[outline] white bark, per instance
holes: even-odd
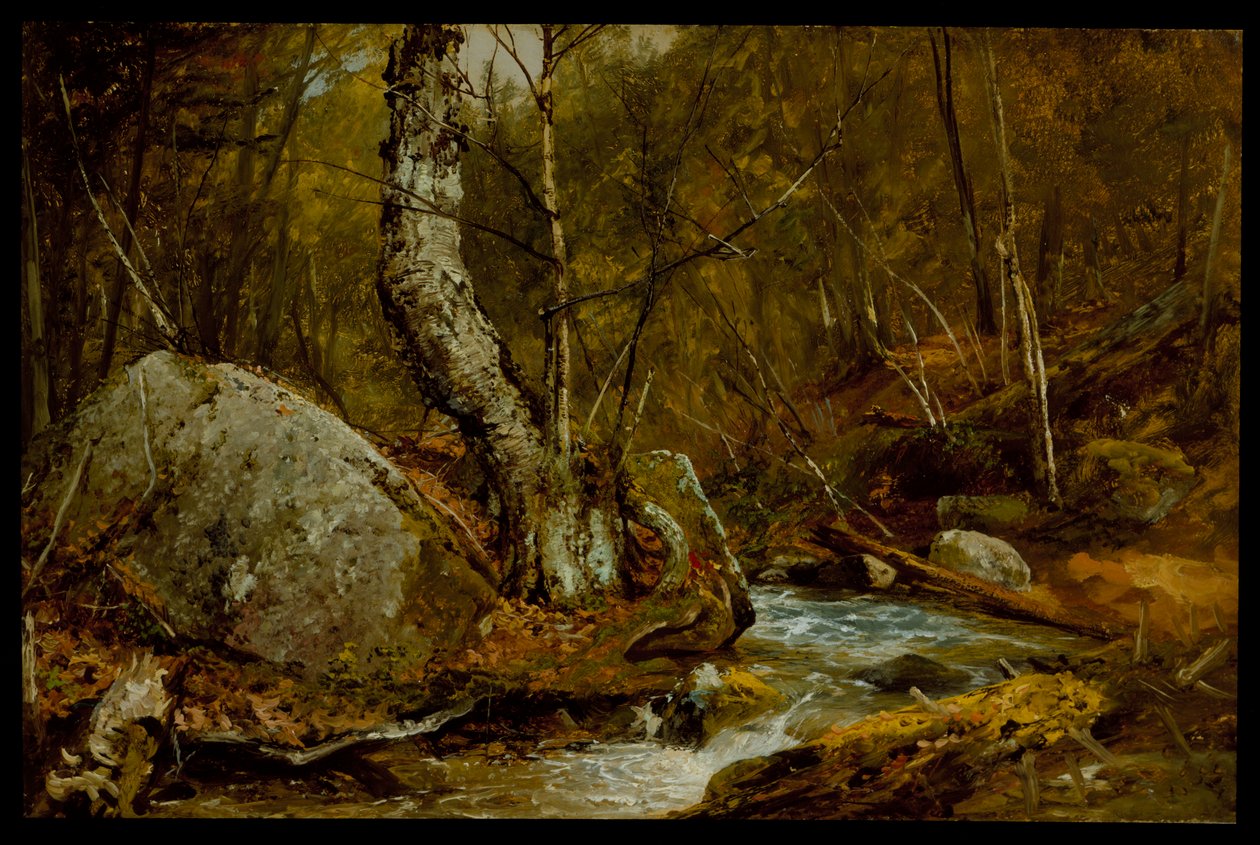
[[[387,319],[395,329],[398,348],[429,403],[454,419],[500,495],[511,560],[504,580],[507,591],[546,595],[560,601],[576,600],[612,583],[621,548],[620,530],[609,500],[594,501],[582,495],[566,464],[553,463],[538,402],[477,299],[461,256],[458,223],[450,217],[462,201],[457,135],[442,127],[454,119],[460,106],[460,94],[431,80],[453,70],[456,42],[450,29],[410,28],[395,45],[387,77],[391,87],[391,147],[385,151],[383,241],[378,288]]]

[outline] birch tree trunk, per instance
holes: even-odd
[[[625,527],[629,518],[657,532],[671,562],[685,561],[686,571],[668,565],[653,591],[611,637],[642,653],[709,650],[730,643],[755,620],[746,582],[686,457],[662,452],[633,458],[622,473],[619,450],[601,467],[600,456],[584,451],[567,460],[558,459],[543,399],[532,390],[477,298],[460,252],[458,210],[461,198],[460,153],[467,143],[458,131],[462,95],[452,84],[462,31],[455,26],[408,26],[393,46],[385,77],[391,120],[390,136],[383,146],[382,250],[376,287],[400,357],[409,368],[427,404],[452,418],[500,500],[500,551],[505,559],[500,594],[566,606],[591,604],[605,593],[627,595]],[[568,428],[567,414],[557,422]]]
[[[429,117],[456,125],[461,101],[456,90],[425,78],[451,70],[463,34],[449,27],[409,27],[393,47],[385,78],[390,88],[391,136],[384,148],[383,239],[377,290],[399,351],[428,402],[453,419],[501,499],[500,546],[507,562],[501,593],[573,603],[614,584],[623,548],[619,516],[612,483],[602,483],[593,470],[573,473],[566,462],[551,461],[542,406],[477,299],[461,256],[458,224],[452,217],[462,198],[459,163],[460,139]]]
[[[1049,420],[1045,366],[1041,350],[1034,298],[1020,270],[1015,233],[1015,216],[1002,104],[991,47],[986,32],[983,38],[985,79],[989,92],[994,138],[997,149],[1001,182],[1001,229],[996,246],[1015,294],[1021,358],[1029,390],[1029,430],[1034,479],[1048,500],[1056,505],[1062,505],[1057,485],[1052,436]]]

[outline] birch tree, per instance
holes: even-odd
[[[1040,342],[1035,303],[1032,293],[1021,272],[1018,258],[1013,194],[1002,104],[990,42],[987,31],[982,36],[983,65],[990,106],[995,146],[997,151],[1000,177],[1001,222],[996,248],[1015,295],[1020,357],[1028,386],[1030,442],[1034,479],[1047,499],[1057,505],[1061,505],[1061,498],[1057,487],[1052,434],[1050,428],[1045,367]]]
[[[479,301],[461,253],[460,157],[471,146],[460,119],[463,95],[457,59],[463,31],[452,26],[408,26],[393,46],[385,78],[391,118],[389,139],[382,146],[382,245],[377,290],[399,352],[429,405],[452,417],[500,501],[500,549],[505,561],[500,593],[563,605],[590,603],[604,593],[620,593],[626,554],[626,518],[651,528],[663,539],[669,561],[658,585],[658,608],[673,608],[652,626],[683,630],[699,625],[714,633],[709,647],[732,640],[753,621],[746,585],[733,558],[713,576],[686,570],[700,559],[688,551],[685,514],[672,514],[623,474],[610,472],[600,455],[581,450],[564,459],[549,441],[548,406],[529,383]]]

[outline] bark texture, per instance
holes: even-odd
[[[504,592],[564,600],[577,598],[613,583],[623,546],[612,485],[600,485],[593,476],[551,460],[546,445],[540,403],[476,297],[460,252],[460,234],[455,215],[462,197],[459,162],[460,138],[439,124],[457,124],[461,98],[455,90],[428,82],[426,74],[441,74],[463,38],[457,28],[409,27],[393,48],[385,79],[390,86],[391,142],[382,149],[385,162],[382,224],[383,242],[378,287],[386,318],[394,329],[398,349],[428,401],[454,420],[501,498],[502,523],[501,550],[507,554]]]

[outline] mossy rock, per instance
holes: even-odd
[[[1186,461],[1180,450],[1137,442],[1102,438],[1088,443],[1077,452],[1077,466],[1069,481],[1068,494],[1075,508],[1091,510],[1104,519],[1130,524],[1151,524],[1163,519],[1190,491],[1196,483],[1196,472]]]

